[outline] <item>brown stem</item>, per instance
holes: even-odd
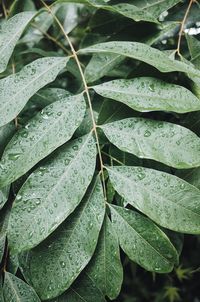
[[[186,10],[183,20],[182,19],[180,30],[178,36],[178,40],[177,47],[176,51],[179,56],[181,56],[180,49],[181,45],[181,41],[185,25],[186,21],[188,16],[193,3],[195,3],[198,1],[194,0],[190,0],[189,3],[189,4]]]
[[[87,85],[86,81],[81,64],[78,58],[77,53],[75,50],[73,45],[69,37],[66,33],[62,25],[57,17],[53,13],[50,7],[42,0],[40,0],[42,4],[46,7],[50,14],[51,14],[63,33],[69,45],[74,58],[78,67],[83,83],[84,87],[84,91],[87,97],[89,108],[91,116],[92,123],[93,125],[93,129],[92,129],[94,132],[96,141],[98,153],[99,154],[100,168],[102,177],[102,181],[104,194],[105,201],[107,200],[106,195],[106,189],[104,173],[104,166],[101,151],[99,139],[97,131],[97,127],[94,116],[93,111],[92,104],[89,92],[89,88]]]

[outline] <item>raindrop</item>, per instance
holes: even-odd
[[[151,136],[151,132],[148,130],[146,130],[144,134],[145,137],[147,137]]]

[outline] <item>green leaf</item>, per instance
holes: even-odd
[[[32,0],[14,0],[9,10],[9,16],[13,16],[17,13],[24,11],[36,11],[35,5],[34,4]]]
[[[86,67],[85,72],[85,77],[88,83],[91,83],[97,80],[105,75],[109,72],[113,71],[113,68],[117,67],[125,58],[124,56],[116,54],[104,53],[106,54],[99,53],[100,54],[96,53],[97,54],[94,54],[89,62]],[[170,22],[168,23],[163,25],[160,31],[156,34],[151,35],[148,39],[145,39],[145,43],[149,45],[152,45],[161,41],[165,38],[170,36],[171,32],[177,28],[177,23],[175,22]],[[121,71],[121,66],[119,67]]]
[[[101,0],[59,0],[55,3],[65,3],[69,2],[78,3],[82,3],[88,5],[90,5],[96,8],[100,8],[106,10],[116,13],[118,13],[123,16],[126,17],[130,18],[136,21],[140,21],[143,20],[157,23],[157,19],[151,14],[147,11],[145,11],[141,9],[134,5],[126,3],[122,3],[110,5],[106,5],[106,2]]]
[[[24,30],[27,25],[35,15],[35,12],[23,12],[16,15],[7,21],[5,21],[5,22],[1,28],[0,35],[0,73],[4,71],[6,68],[9,60],[12,54],[16,44],[18,41]]]
[[[49,83],[54,81],[59,72],[64,68],[69,58],[63,57],[48,57],[44,58],[38,59],[27,65],[19,72],[0,80],[0,104],[1,108],[0,121],[0,126],[2,126],[10,121],[16,117],[23,108],[29,99],[40,89]]]
[[[200,205],[199,201],[200,197],[200,191],[196,188],[188,183],[173,175],[151,169],[140,167],[131,167],[125,166],[121,167],[117,167],[107,168],[112,183],[116,191],[130,204],[153,220],[157,223],[166,228],[179,232],[193,234],[200,234]]]
[[[164,110],[162,111],[172,111],[176,112],[181,113],[200,110],[200,102],[198,98],[194,95],[187,89],[181,86],[167,83],[158,79],[154,78],[146,77],[141,77],[128,80],[125,79],[115,80],[98,85],[92,87],[98,94],[106,98],[110,98],[123,103],[127,105],[131,108],[135,110],[143,112]]]
[[[57,150],[57,152],[41,166],[32,173],[20,190],[13,205],[9,221],[8,236],[10,248],[17,252],[29,249],[35,246],[43,240],[57,228],[76,207],[82,199],[92,179],[96,163],[96,147],[95,142],[90,133],[89,135],[75,140],[66,144]]]
[[[176,175],[181,178],[183,178],[183,179],[199,189],[200,191],[200,167],[198,167],[198,168],[186,170],[177,171]]]
[[[6,271],[5,276],[3,288],[3,293],[5,301],[8,302],[14,301],[19,302],[28,302],[26,301],[35,302],[40,302],[40,300],[36,293],[35,292],[30,286],[20,279],[11,274],[7,272]]]
[[[190,35],[186,35],[187,42],[191,57],[191,62],[198,68],[200,68],[200,41],[194,37]]]
[[[112,300],[116,298],[119,294],[121,286],[123,279],[123,271],[120,259],[118,240],[114,229],[107,215],[104,222],[100,235],[97,247],[95,253],[86,270],[86,272],[90,278],[94,281],[98,288],[100,288],[102,292]]]
[[[15,128],[14,124],[8,124],[0,128],[0,158],[2,154],[5,148],[5,147],[15,132]],[[10,189],[10,186],[6,186],[0,190],[0,209],[3,207],[6,202],[7,201]]]
[[[164,12],[174,6],[178,3],[182,1],[180,0],[152,0],[148,1],[134,0],[134,4],[142,10],[151,14],[157,18],[159,17],[162,12]]]
[[[4,253],[6,239],[6,235],[3,231],[3,233],[0,233],[0,264],[1,264]]]
[[[75,282],[74,282],[69,290],[62,295],[54,299],[49,301],[50,302],[64,302],[68,301],[73,302],[106,302],[106,301],[103,294],[96,285],[94,281],[84,272],[78,278]]]
[[[9,195],[10,187],[11,186],[7,186],[3,188],[0,190],[0,209],[3,207],[7,200]]]
[[[170,57],[165,53],[161,51],[143,43],[136,42],[122,41],[115,41],[109,42],[101,43],[87,47],[78,51],[79,54],[102,53],[108,53],[121,55],[135,59],[139,60],[153,66],[157,69],[162,72],[169,72],[178,71],[190,74],[199,78],[200,76],[200,71],[196,69],[192,66],[174,59]]]
[[[21,262],[24,274],[36,290],[42,300],[53,298],[64,292],[70,286],[90,260],[95,249],[103,220],[105,211],[105,206],[102,186],[98,177],[97,180],[78,208],[76,210],[48,239],[32,250],[25,254]]]
[[[146,21],[153,22],[157,23],[157,19],[161,13],[162,12],[172,7],[179,2],[181,1],[179,0],[159,0],[161,1],[154,0],[149,3],[149,1],[141,4],[141,1],[136,1],[135,5],[127,3],[121,3],[117,4],[107,5],[106,4],[107,1],[97,0],[59,0],[54,3],[66,3],[70,2],[77,3],[81,3],[94,6],[94,7],[99,8],[113,12],[118,13],[124,16],[132,19],[136,21],[142,21],[140,20]]]
[[[1,141],[0,148],[0,157],[1,157],[5,148],[5,147],[8,143],[14,134],[16,129],[15,130],[15,125],[11,123],[10,124],[4,125],[4,126],[0,128],[0,143]]]
[[[46,106],[50,105],[51,104],[56,101],[60,100],[67,97],[71,95],[67,90],[59,88],[44,88],[46,89],[42,89],[35,94],[34,95],[27,104],[27,105],[31,102],[32,104],[37,106],[42,109]]]
[[[95,81],[104,76],[104,75],[115,67],[124,60],[124,57],[120,55],[114,54],[107,54],[103,55],[99,54],[94,54],[88,65],[86,66],[85,73],[85,77],[88,83],[91,83]]]
[[[178,255],[174,247],[171,243],[167,236],[149,219],[140,214],[135,211],[130,210],[123,208],[115,206],[110,206],[111,210],[112,220],[113,224],[119,239],[120,245],[129,258],[147,270],[162,273],[170,272],[177,261]]]
[[[3,187],[12,182],[24,174],[42,159],[48,155],[58,147],[69,140],[82,121],[85,113],[85,103],[83,95],[79,94],[80,95],[71,96],[53,103],[45,108],[33,118],[30,121],[26,126],[18,131],[14,136],[7,146],[2,157],[0,168],[0,186]]]
[[[140,158],[152,159],[173,167],[181,169],[200,166],[200,140],[198,136],[187,128],[171,123],[158,121],[142,118],[128,118],[122,120],[100,126],[111,143],[117,146],[120,150],[131,153]]]

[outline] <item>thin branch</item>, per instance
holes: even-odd
[[[116,162],[121,165],[124,165],[124,163],[114,157],[106,152],[102,151],[101,150],[102,154],[103,154],[111,159],[111,160]]]
[[[180,49],[181,45],[181,41],[184,30],[185,24],[191,8],[193,3],[195,3],[198,1],[196,0],[190,0],[189,4],[186,10],[183,20],[182,19],[180,30],[178,35],[178,39],[177,48],[175,52],[180,56],[181,56]]]
[[[69,37],[66,33],[64,28],[58,18],[54,14],[49,6],[42,0],[40,0],[41,2],[46,8],[52,16],[60,28],[64,35],[69,45],[74,58],[78,67],[83,83],[84,87],[84,91],[87,97],[92,122],[93,126],[93,130],[95,135],[98,153],[99,155],[100,167],[101,171],[103,188],[105,201],[107,200],[106,195],[106,189],[104,173],[104,166],[101,151],[99,139],[97,131],[97,127],[94,116],[93,111],[92,104],[89,92],[89,88],[87,85],[87,84],[83,71],[82,67],[74,47]]]
[[[65,54],[69,55],[69,53],[68,49],[66,49],[62,43],[61,43],[55,38],[49,34],[40,29],[36,24],[32,23],[31,25],[39,31],[48,39],[53,42],[65,52]]]
[[[8,16],[7,10],[5,5],[4,0],[2,0],[2,6],[5,18],[6,18],[7,20]]]
[[[16,72],[14,60],[12,60],[12,73],[15,74]],[[18,116],[16,116],[14,120],[15,124],[15,127],[18,128]]]

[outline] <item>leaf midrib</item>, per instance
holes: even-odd
[[[125,220],[123,216],[114,209],[114,207],[112,207],[117,214],[117,215],[121,217],[121,219],[123,219],[128,226],[131,227],[132,230],[144,241],[154,250],[156,254],[157,254],[167,262],[167,263],[172,264],[166,257],[161,254],[160,253],[159,251],[154,248],[154,246],[152,246],[150,242],[139,233],[138,232],[136,229],[131,226],[127,220]]]
[[[154,193],[153,191],[147,190],[142,186],[138,185],[138,183],[137,183],[133,181],[132,181],[128,178],[127,178],[118,172],[118,173],[111,169],[110,168],[111,172],[112,173],[113,173],[120,176],[117,176],[126,180],[126,182],[128,181],[131,185],[132,183],[133,182],[140,188],[141,188],[141,191],[144,190],[147,192],[150,191],[153,195],[154,196],[158,197],[162,199],[164,198],[158,194]],[[166,198],[172,205],[176,204],[177,205],[181,208],[185,209],[186,211],[191,212],[191,213],[200,217],[200,214],[197,213],[190,209],[189,209],[178,203],[176,203],[172,200],[168,198]],[[109,170],[108,167],[107,169]]]
[[[18,92],[14,94],[12,98],[9,98],[9,101],[4,102],[2,110],[6,110],[4,109],[8,107],[10,108],[13,103],[13,102],[18,96],[19,95],[25,90],[32,84],[33,84],[33,83],[38,81],[39,83],[38,79],[39,79],[47,73],[56,66],[60,64],[61,64],[61,59],[58,63],[57,61],[56,64],[52,64],[50,68],[46,69],[45,71],[41,73],[36,77],[34,77],[32,81],[29,81],[27,85],[23,86],[21,90],[18,90]],[[21,69],[23,70],[16,75],[18,75],[25,70]],[[66,59],[66,64],[67,62],[67,57]],[[28,66],[27,64],[26,66]]]
[[[94,90],[98,93],[98,91],[102,92],[107,91],[121,94],[125,95],[129,95],[135,97],[133,96],[140,97],[147,97],[149,99],[156,100],[160,99],[164,101],[168,101],[171,100],[175,102],[179,99],[180,102],[180,98],[174,99],[176,98],[170,97],[164,97],[159,95],[153,94],[148,94],[148,92],[145,94],[141,93],[137,93],[134,91],[126,91],[115,89],[111,89],[108,87],[103,87],[102,85],[102,88],[97,86],[93,86]],[[187,91],[183,91],[183,95],[185,93],[187,93]],[[200,107],[200,101],[199,103],[199,109]],[[159,91],[163,92],[162,90]],[[112,98],[111,95],[110,98]],[[125,102],[127,102],[126,99]],[[167,94],[167,91],[166,92]]]

